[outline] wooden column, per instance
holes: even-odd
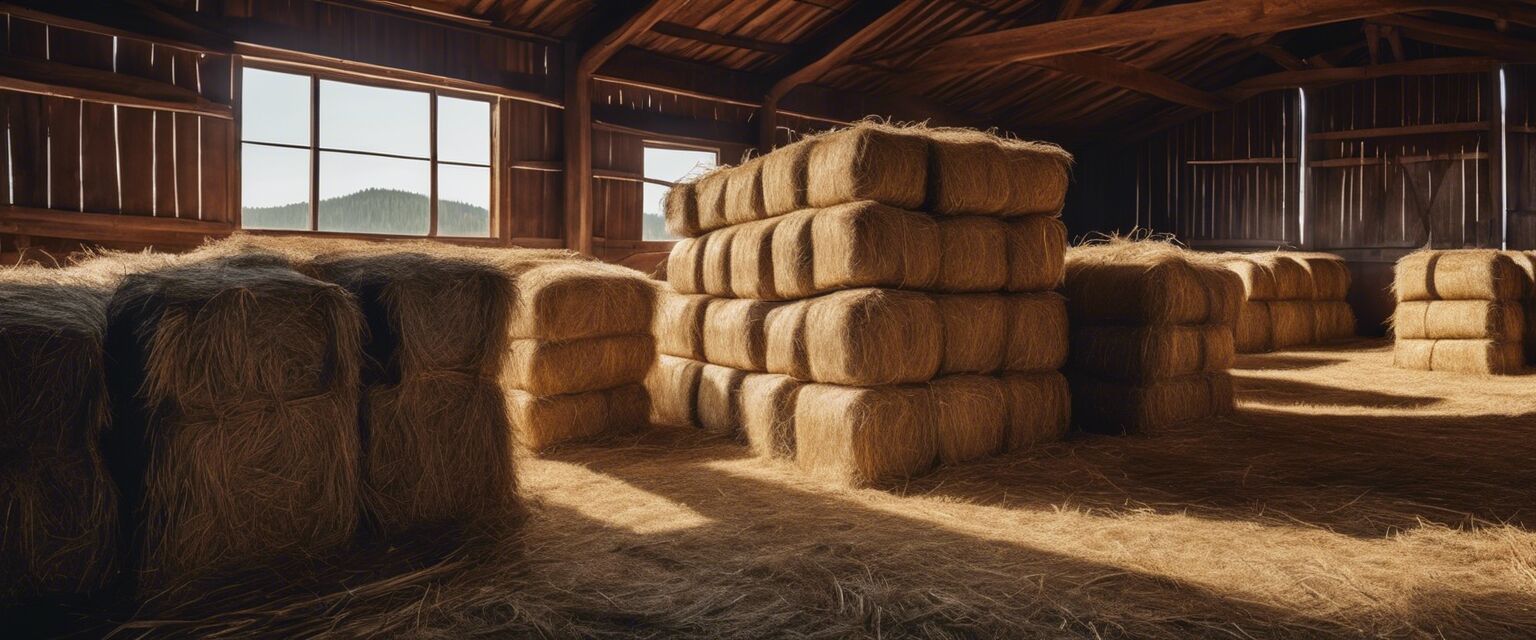
[[[563,128],[565,229],[566,247],[587,254],[592,254],[593,239],[591,117],[591,76],[582,72],[575,46],[567,45],[565,49],[566,87],[562,118]]]
[[[1489,185],[1495,216],[1490,232],[1487,246],[1507,250],[1507,234],[1509,215],[1509,205],[1506,186],[1507,174],[1507,118],[1505,107],[1504,65],[1495,63],[1491,68],[1490,75],[1488,109],[1488,121],[1489,151],[1488,155]]]

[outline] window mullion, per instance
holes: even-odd
[[[310,231],[318,231],[318,210],[320,201],[319,174],[320,169],[319,146],[318,138],[319,134],[320,100],[318,76],[311,75],[311,107],[310,138],[311,173],[310,196]]]
[[[429,114],[430,121],[429,126],[430,200],[430,216],[428,237],[434,237],[438,236],[438,219],[439,215],[438,194],[438,106],[439,98],[435,89],[431,94]]]

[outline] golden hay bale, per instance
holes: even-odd
[[[704,292],[703,255],[709,240],[708,236],[694,238],[685,238],[675,242],[668,256],[666,274],[667,282],[677,293],[688,294],[700,294]]]
[[[734,236],[747,228],[747,224],[713,231],[700,239],[706,241],[700,255],[702,263],[699,269],[701,292],[716,296],[732,296],[732,269],[731,252]],[[673,283],[676,288],[680,283]]]
[[[933,422],[937,443],[938,460],[944,464],[956,464],[995,455],[1004,447],[1006,437],[1007,403],[1003,384],[995,377],[975,375],[956,375],[939,378],[930,383],[931,401],[934,413]]]
[[[1146,382],[1186,375],[1224,371],[1231,368],[1235,362],[1234,336],[1230,328],[1218,325],[1160,325],[1144,327],[1107,326],[1074,328],[1071,335],[1070,368],[1073,372],[1090,374],[1097,379],[1133,382]]]
[[[551,340],[521,339],[512,341],[506,353],[506,375],[503,382],[513,388],[538,396],[576,393],[610,388],[641,381],[653,363],[656,355],[655,340],[648,334],[555,341]]]
[[[1297,252],[1286,254],[1301,265],[1307,272],[1312,282],[1313,298],[1317,300],[1338,301],[1347,297],[1351,281],[1351,275],[1347,264],[1342,257],[1333,254]]]
[[[1056,145],[1001,138],[987,132],[956,128],[926,128],[915,126],[905,130],[930,138],[929,192],[925,208],[938,213],[995,215],[1056,214],[1063,208],[1072,157]]]
[[[1269,301],[1272,334],[1271,342],[1274,349],[1285,349],[1290,347],[1314,344],[1318,341],[1317,322],[1317,315],[1313,302],[1297,300]]]
[[[748,372],[733,368],[710,364],[705,364],[702,369],[698,391],[696,395],[696,414],[699,427],[709,431],[730,435],[735,434],[741,426],[740,388]]]
[[[703,329],[705,362],[751,371],[768,371],[767,345],[768,337],[764,325],[768,313],[784,303],[745,299],[714,298],[710,300],[705,310]],[[671,355],[686,355],[675,353]]]
[[[939,276],[940,259],[937,226],[932,218],[867,202],[861,202],[819,210],[811,224],[811,279],[818,291],[862,287],[887,287],[922,290],[932,288]],[[776,259],[775,277],[792,265],[779,266]],[[787,281],[796,282],[799,278],[789,277]]]
[[[516,280],[516,297],[510,333],[513,338],[535,338],[547,340],[563,340],[649,333],[658,287],[642,273],[625,267],[589,261],[560,260],[538,262],[518,273]]]
[[[1008,221],[1006,241],[1008,276],[1005,288],[1010,291],[1041,291],[1054,290],[1062,284],[1064,275],[1066,246],[1066,227],[1059,219],[1047,216],[1034,215]]]
[[[1522,369],[1523,353],[1521,343],[1481,339],[1463,339],[1445,340],[1397,338],[1394,347],[1394,365],[1401,368],[1423,370],[1485,374],[1508,374],[1517,373]]]
[[[117,423],[105,451],[138,528],[134,533],[141,588],[151,589],[222,568],[270,561],[279,556],[321,554],[351,540],[358,523],[362,452],[357,415],[363,319],[352,296],[338,286],[311,279],[270,261],[213,260],[128,276],[109,304],[107,341]]]
[[[1518,342],[1524,334],[1526,322],[1523,305],[1517,301],[1475,300],[1403,301],[1397,304],[1392,321],[1395,336],[1400,339],[1476,339],[1506,342]]]
[[[1006,337],[1002,370],[1018,372],[1051,371],[1060,369],[1068,359],[1069,337],[1069,323],[1065,298],[1054,292],[1004,296],[1010,307],[1008,333]]]
[[[952,292],[977,292],[1001,290],[1008,282],[1011,270],[998,267],[1010,265],[1008,252],[1010,239],[1008,226],[1000,219],[976,216],[963,216],[939,220],[940,265],[938,277],[934,285],[937,290]],[[1034,256],[1020,257],[1025,260],[1042,255],[1043,237],[1031,249]]]
[[[664,212],[665,222],[668,232],[680,238],[691,238],[702,233],[703,229],[700,223],[696,187],[695,182],[679,182],[667,191],[664,202]]]
[[[1272,274],[1275,284],[1273,300],[1309,300],[1314,298],[1315,288],[1312,276],[1306,265],[1292,253],[1274,252],[1248,254],[1248,258]]]
[[[809,297],[819,292],[815,281],[814,258],[814,224],[818,210],[803,210],[783,216],[775,227],[772,243],[772,252],[774,291],[780,298],[791,299]]]
[[[1275,270],[1271,261],[1255,260],[1244,254],[1220,254],[1211,258],[1239,276],[1244,288],[1245,299],[1251,302],[1278,299],[1277,291],[1278,287]]]
[[[507,393],[508,409],[521,446],[533,452],[540,452],[554,445],[605,434],[626,432],[646,426],[650,412],[650,398],[642,384],[632,384],[609,389],[570,394],[538,396],[515,390]]]
[[[1507,254],[1494,250],[1468,249],[1464,250],[1423,250],[1405,256],[1397,261],[1393,286],[1399,301],[1446,300],[1516,300],[1525,295],[1527,284],[1524,272]]]
[[[925,202],[929,163],[927,140],[894,127],[869,123],[861,123],[852,127],[823,134],[815,138],[810,150],[807,165],[807,200],[811,207],[826,207],[867,200],[907,210],[919,209]]]
[[[940,375],[955,373],[988,373],[1002,369],[1005,357],[1013,354],[1009,352],[1010,338],[1021,338],[1021,353],[1030,353],[1029,347],[1038,347],[1045,340],[1033,340],[1036,334],[1031,331],[1018,330],[1025,320],[1015,323],[1014,313],[1041,315],[1036,309],[1015,300],[1015,296],[1006,297],[999,294],[952,294],[933,296],[941,322],[942,332],[942,357],[938,371]],[[895,350],[904,352],[905,348],[892,345]],[[1066,348],[1063,339],[1062,352]]]
[[[804,306],[804,314],[779,314],[767,339],[768,370],[809,381],[866,386],[929,380],[936,374],[942,360],[944,336],[937,305],[930,296],[909,292],[874,289],[860,289],[834,293],[798,303]],[[792,359],[803,354],[806,359],[802,363]],[[789,322],[798,315],[800,323]]]
[[[807,384],[798,391],[795,412],[796,464],[809,475],[855,486],[909,477],[929,469],[935,461],[937,444],[928,385],[909,385],[858,387],[823,384]]]
[[[779,299],[775,287],[773,253],[774,232],[783,218],[776,218],[736,227],[737,231],[731,238],[729,251],[731,295],[744,298],[765,299]]]
[[[795,447],[794,418],[799,390],[806,384],[786,376],[774,374],[748,374],[740,386],[741,429],[744,436],[756,456],[786,459],[794,457]]]
[[[1347,302],[1340,300],[1320,300],[1313,303],[1316,319],[1316,330],[1318,342],[1325,342],[1353,338],[1355,334],[1356,323],[1352,308]]]
[[[807,137],[777,149],[763,157],[763,162],[761,183],[766,214],[772,216],[781,215],[810,207],[807,200],[808,180],[807,170],[812,143]]]
[[[730,224],[739,224],[763,219],[767,217],[762,184],[763,156],[758,156],[732,169],[728,174],[724,210],[726,221]]]
[[[705,231],[724,228],[730,224],[726,217],[726,201],[730,177],[733,167],[721,166],[703,175],[693,183],[700,229]]]
[[[1132,385],[1104,380],[1088,375],[1075,375],[1070,378],[1074,421],[1082,431],[1115,435],[1152,433],[1177,423],[1227,414],[1233,410],[1233,390],[1231,375],[1223,372],[1192,375],[1166,379],[1143,385]]]
[[[659,353],[689,358],[695,360],[705,360],[704,333],[705,311],[712,297],[705,295],[693,295],[664,292],[658,297],[656,316],[652,330]]]
[[[698,427],[698,417],[696,411],[696,399],[699,391],[704,364],[690,359],[661,355],[647,376],[644,385],[651,399],[651,421],[657,424],[680,427]]]
[[[1135,241],[1113,239],[1106,242],[1077,246],[1067,251],[1065,281],[1061,291],[1066,295],[1069,313],[1074,324],[1123,324],[1136,325],[1159,324],[1213,324],[1228,325],[1235,322],[1242,297],[1242,284],[1236,274],[1169,243],[1149,240]]]
[[[1028,448],[1038,444],[1061,440],[1069,430],[1071,405],[1067,378],[1056,372],[1025,374],[1009,373],[999,377],[1005,395],[1006,425],[1003,451],[1012,451]]]
[[[1264,353],[1273,349],[1273,328],[1269,302],[1249,300],[1243,303],[1233,329],[1236,349],[1238,353]]]
[[[101,441],[110,424],[104,348],[110,288],[82,269],[0,268],[0,365],[7,374],[0,377],[0,603],[93,592],[105,586],[117,565],[118,493],[102,460]]]
[[[520,515],[516,478],[512,463],[513,445],[504,389],[493,379],[447,371],[407,377],[398,384],[373,386],[366,393],[363,417],[369,433],[365,441],[366,479],[370,511],[377,526],[386,534],[421,528],[435,531],[439,525],[471,526],[488,533],[500,533]]]
[[[1059,146],[1045,142],[1010,139],[1000,139],[1009,168],[1010,201],[1002,213],[1006,215],[1013,214],[1031,214],[1058,215],[1063,210],[1073,161],[1073,157]]]

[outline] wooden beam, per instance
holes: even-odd
[[[1010,62],[1020,62],[1134,43],[1219,35],[1243,37],[1397,13],[1455,7],[1455,3],[1419,2],[1408,0],[1204,0],[1197,2],[1043,23],[958,38],[939,44],[917,62],[917,71],[978,69]]]
[[[675,23],[662,21],[654,25],[651,30],[656,33],[673,37],[722,46],[768,53],[779,56],[792,55],[796,48],[788,44],[766,41],[730,34],[721,34]]]
[[[224,119],[233,119],[231,105],[213,102],[190,90],[173,85],[100,70],[54,62],[36,60],[0,54],[0,89],[44,95],[72,98],[90,102],[139,107],[209,116]]]
[[[17,206],[0,206],[0,233],[101,242],[125,242],[182,246],[196,246],[211,237],[222,237],[236,230],[232,223],[217,223],[187,219],[113,214],[72,212]]]
[[[1311,133],[1306,136],[1309,141],[1352,140],[1375,138],[1407,137],[1453,133],[1463,133],[1487,131],[1491,126],[1486,122],[1458,122],[1420,125],[1328,131]]]
[[[1380,25],[1393,28],[1409,38],[1423,42],[1473,51],[1514,62],[1528,62],[1536,59],[1536,43],[1490,30],[1461,27],[1407,16],[1385,16],[1371,20],[1370,24]]]
[[[1301,87],[1308,87],[1389,77],[1485,72],[1496,62],[1492,59],[1476,57],[1461,57],[1457,58],[1429,58],[1410,61],[1358,67],[1337,67],[1283,72],[1247,79],[1221,92],[1224,97],[1236,102],[1270,90]]]
[[[593,243],[594,215],[592,197],[592,115],[591,86],[594,73],[610,58],[638,36],[651,28],[671,11],[689,4],[691,0],[649,0],[621,18],[616,26],[602,29],[592,45],[583,51],[574,42],[566,45],[567,68],[565,109],[563,116],[563,143],[566,168],[564,176],[565,232],[567,247],[586,254],[592,254]]]
[[[1079,53],[1029,61],[1030,65],[1045,68],[1146,94],[1176,103],[1211,110],[1221,110],[1231,106],[1231,102],[1217,95],[1191,87],[1166,76],[1134,66],[1104,55],[1089,53]]]
[[[856,4],[813,38],[814,42],[800,46],[807,53],[787,59],[780,67],[777,79],[767,92],[759,117],[759,148],[765,152],[771,148],[776,126],[777,109],[780,101],[797,86],[813,81],[856,54],[876,36],[904,20],[925,3],[921,0],[873,0]]]
[[[1255,52],[1269,59],[1277,65],[1288,71],[1297,71],[1307,69],[1308,65],[1301,59],[1279,45],[1271,43],[1258,45],[1254,48]]]

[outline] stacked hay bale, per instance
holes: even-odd
[[[136,567],[139,589],[151,593],[227,569],[321,554],[350,541],[358,523],[361,448],[357,426],[358,381],[362,320],[352,296],[341,288],[299,274],[268,255],[186,262],[125,277],[107,306],[107,369],[116,423],[105,443],[106,461],[123,495],[123,510],[132,526],[127,565]]]
[[[1065,304],[1053,290],[1061,277],[1066,232],[1059,219],[1071,157],[1053,146],[1007,140],[974,131],[865,124],[809,138],[742,165],[718,170],[672,190],[666,204],[669,229],[681,236],[666,267],[672,290],[659,305],[656,332],[662,358],[650,377],[655,421],[739,434],[761,455],[793,458],[808,472],[858,484],[915,474],[937,462],[956,463],[1058,438],[1066,428],[1068,406],[1065,382],[1058,372],[1067,352]]]
[[[1243,283],[1244,297],[1235,327],[1236,345],[1238,353],[1258,353],[1298,346],[1324,343],[1354,336],[1354,312],[1345,300],[1350,284],[1350,272],[1342,258],[1327,253],[1273,252],[1257,254],[1223,254],[1213,257],[1215,261],[1238,275]]]
[[[1424,250],[1405,256],[1397,262],[1394,285],[1398,303],[1392,320],[1395,337],[1394,360],[1396,366],[1412,369],[1489,374],[1508,374],[1521,370],[1525,353],[1527,301],[1534,284],[1524,265],[1526,258],[1505,251],[1475,250]]]
[[[1067,252],[1064,287],[1072,328],[1071,356],[1068,367],[1076,422],[1083,431],[1115,434],[1153,432],[1175,423],[1229,413],[1234,405],[1230,369],[1235,359],[1233,326],[1238,316],[1243,287],[1236,274],[1214,262],[1165,242],[1116,240],[1075,247]]]

